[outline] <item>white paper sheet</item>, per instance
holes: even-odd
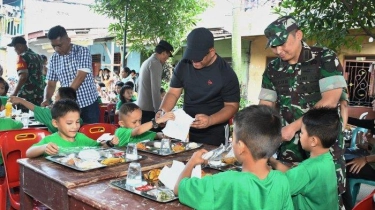
[[[159,175],[159,180],[168,188],[172,190],[173,190],[178,178],[185,167],[185,164],[179,161],[176,161],[174,160],[171,167],[165,166],[161,171]],[[202,178],[201,177],[201,165],[197,165],[193,170],[191,176],[192,177]]]
[[[103,133],[97,140],[97,142],[101,142],[99,143],[104,142],[111,140],[113,140],[111,139],[115,136],[113,135],[112,135],[109,133]]]
[[[177,139],[181,140],[185,140],[186,139],[189,132],[190,127],[194,119],[187,114],[185,112],[183,109],[179,109],[175,111],[174,110],[175,120],[171,120],[167,121],[166,126],[162,131],[166,136]]]

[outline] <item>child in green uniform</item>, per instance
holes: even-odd
[[[10,96],[10,101],[14,104],[21,104],[27,108],[28,109],[34,112],[34,119],[42,123],[47,127],[49,132],[53,133],[57,132],[57,128],[52,124],[52,120],[51,111],[49,108],[36,105],[33,104],[21,98],[14,96]],[[57,92],[56,96],[55,97],[55,102],[61,99],[70,99],[76,101],[77,99],[76,92],[73,88],[69,87],[60,87]],[[81,119],[81,123],[82,125],[82,121]]]
[[[6,96],[9,89],[9,85],[1,76],[0,78],[0,96]],[[5,105],[4,103],[3,105]]]
[[[301,210],[308,209],[314,210],[319,209],[339,209],[336,171],[332,156],[328,150],[336,141],[340,127],[340,120],[336,108],[321,108],[311,109],[303,115],[300,139],[302,148],[310,153],[310,158],[302,162],[297,166],[291,169],[280,162],[272,158],[270,160],[271,165],[278,170],[285,171],[290,184],[290,191],[295,209]]]
[[[173,112],[169,112],[164,114],[161,118],[142,124],[141,125],[142,112],[140,108],[136,104],[132,103],[126,103],[121,106],[119,113],[119,123],[120,127],[115,132],[115,137],[118,137],[119,141],[118,147],[125,146],[129,143],[136,143],[145,140],[150,139],[148,140],[161,139],[162,137],[162,133],[156,133],[149,130],[161,123],[165,123],[169,120],[174,120],[174,116]]]
[[[132,100],[133,92],[133,88],[131,86],[125,85],[121,88],[119,95],[119,100],[116,105],[116,109],[115,114],[118,115],[119,113],[120,107],[125,103],[134,102],[133,98]]]
[[[52,124],[59,130],[55,133],[45,137],[39,142],[35,144],[26,151],[26,156],[30,158],[39,156],[44,154],[47,155],[54,155],[58,154],[60,147],[97,147],[101,144],[83,134],[78,132],[80,125],[80,109],[78,105],[75,101],[68,99],[61,99],[54,104],[51,110],[52,118]],[[117,145],[119,139],[115,138],[110,141],[112,145]]]
[[[239,209],[288,210],[293,209],[291,198],[289,194],[289,184],[285,175],[279,171],[271,170],[267,164],[268,158],[272,156],[281,142],[281,123],[280,118],[276,112],[272,108],[262,105],[254,105],[245,108],[237,113],[234,118],[233,143],[233,149],[235,157],[242,165],[242,172],[234,171],[227,171],[210,176],[206,176],[201,179],[195,178],[189,178],[194,167],[205,162],[202,155],[208,151],[202,149],[194,153],[179,177],[174,188],[174,192],[178,195],[180,202],[189,206],[195,209]]]

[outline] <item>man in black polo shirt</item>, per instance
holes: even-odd
[[[218,145],[225,142],[224,126],[227,124],[229,119],[238,111],[240,98],[240,94],[238,78],[233,70],[216,52],[214,45],[214,40],[213,35],[207,28],[196,28],[190,32],[187,38],[187,47],[184,53],[183,58],[177,65],[173,73],[169,89],[164,98],[159,110],[156,114],[156,118],[159,117],[162,111],[166,112],[172,110],[181,94],[184,89],[184,102],[183,109],[188,114],[196,119],[191,126],[189,136],[189,141]]]

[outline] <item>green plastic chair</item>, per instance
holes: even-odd
[[[361,184],[366,184],[370,185],[375,186],[375,181],[373,181],[362,179],[358,179],[350,178],[349,181],[349,188],[352,198],[352,203],[354,207],[360,188]],[[355,149],[357,148],[356,143],[356,139],[359,132],[367,133],[367,129],[359,127],[358,127],[354,129],[352,135],[350,147],[351,149]]]

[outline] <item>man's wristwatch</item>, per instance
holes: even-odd
[[[153,125],[153,128],[156,129],[157,129],[159,125],[158,124],[155,119],[154,117],[151,121]]]

